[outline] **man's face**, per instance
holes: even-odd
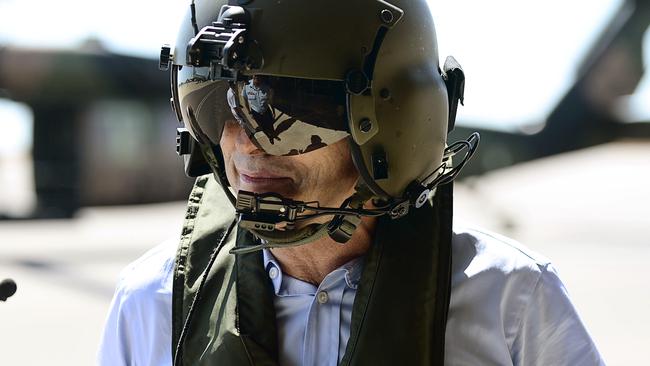
[[[253,84],[255,87],[259,87],[261,85],[262,81],[260,76],[255,75],[253,78]]]
[[[277,193],[285,197],[303,201],[319,201],[320,206],[333,207],[339,207],[344,200],[354,193],[354,186],[358,178],[358,174],[351,160],[348,143],[346,139],[341,140],[334,144],[326,146],[305,154],[288,156],[276,156],[268,155],[253,144],[244,131],[237,123],[229,122],[224,128],[220,143],[223,152],[227,176],[231,185],[236,191],[243,190],[259,193],[272,192]]]

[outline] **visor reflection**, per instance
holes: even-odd
[[[339,141],[349,135],[345,107],[345,95],[342,83],[330,81],[321,81],[287,78],[271,77],[256,75],[248,81],[237,83],[236,98],[239,102],[230,104],[237,112],[236,116],[250,126],[248,131],[253,133],[251,138],[267,153],[275,155],[292,155],[306,153]]]
[[[229,120],[235,120],[247,133],[252,142],[268,154],[275,155],[295,155],[309,152],[336,142],[349,136],[345,104],[345,91],[342,82],[274,77],[256,75],[246,81],[212,81],[205,70],[196,71],[191,67],[186,67],[178,72],[178,96],[184,121],[188,121],[187,108],[193,111],[193,116],[203,135],[207,135],[213,143],[218,144],[225,124]],[[197,131],[189,130],[196,136]]]

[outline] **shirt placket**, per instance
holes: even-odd
[[[341,305],[345,284],[342,271],[335,271],[326,277],[317,290],[315,294],[309,310],[308,320],[306,325],[305,340],[303,351],[303,366],[335,366],[338,364],[340,332],[340,317]]]

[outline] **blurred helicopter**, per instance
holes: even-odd
[[[98,43],[91,42],[79,50],[68,51],[9,48],[0,49],[0,88],[10,99],[26,104],[31,109],[33,116],[32,154],[34,183],[37,200],[36,208],[30,217],[37,218],[71,217],[82,206],[147,203],[182,199],[189,191],[191,181],[178,172],[180,165],[173,151],[176,123],[166,102],[169,98],[169,82],[166,74],[159,71],[155,60],[104,52]]]
[[[646,115],[642,121],[627,121],[615,110],[621,97],[632,94],[645,74],[642,45],[650,23],[650,2],[639,0],[623,1],[593,45],[577,68],[575,82],[543,121],[531,131],[507,132],[458,125],[451,135],[452,140],[477,130],[481,133],[481,152],[476,159],[469,162],[461,177],[482,174],[492,170],[531,160],[627,138],[650,139],[650,121]],[[505,78],[518,76],[508,74],[507,62],[502,70],[497,70]]]

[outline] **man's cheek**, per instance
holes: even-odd
[[[226,173],[226,175],[231,187],[237,191],[238,191],[239,187],[238,173],[237,172],[236,168],[230,155],[226,156],[226,154],[224,154],[224,161]]]

